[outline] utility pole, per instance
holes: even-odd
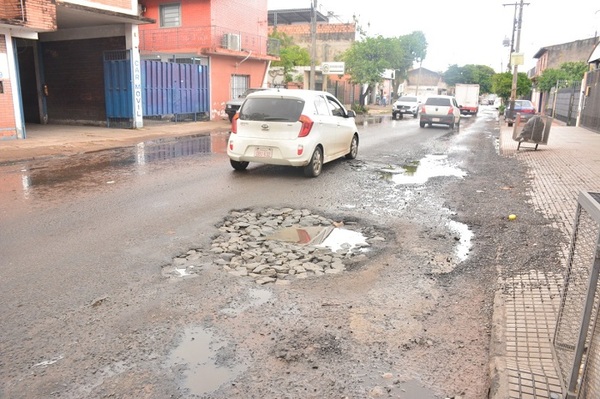
[[[510,102],[509,113],[509,117],[514,118],[514,111],[516,96],[517,87],[518,67],[519,63],[515,60],[511,60],[513,65],[513,69],[512,84]],[[516,32],[516,41],[515,52],[512,54],[518,54],[520,49],[520,39],[522,26],[523,6],[525,5],[529,5],[529,3],[524,4],[524,0],[520,0],[519,9],[519,16],[515,26]]]
[[[514,13],[512,31],[512,37],[510,43],[510,49],[509,60],[507,68],[508,72],[509,70],[510,72],[512,63],[511,65],[512,59],[511,61],[512,53],[516,50],[514,49],[515,39],[515,32],[517,25],[517,7],[520,5],[517,3],[514,3],[510,4],[503,4],[503,6],[514,6]]]
[[[315,72],[316,62],[316,43],[317,21],[317,0],[313,0],[311,12],[311,61],[310,80],[309,87],[311,90],[315,90],[316,70]]]

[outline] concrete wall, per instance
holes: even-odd
[[[350,48],[356,37],[356,27],[354,23],[348,23],[344,24],[317,24],[316,47],[316,62],[319,64],[323,62],[335,61],[337,56],[343,53]],[[310,30],[311,28],[310,24],[293,24],[291,25],[277,25],[277,31],[285,34],[293,38],[295,44],[311,52],[312,42]],[[270,26],[269,33],[273,32],[276,27]]]

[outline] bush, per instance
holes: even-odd
[[[503,104],[498,107],[499,116],[500,115],[504,115],[504,113],[506,108],[507,107]]]
[[[352,104],[351,108],[357,115],[360,114],[367,114],[368,112],[368,110],[366,106],[358,104]]]

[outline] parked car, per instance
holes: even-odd
[[[394,120],[398,115],[401,119],[404,114],[412,114],[414,118],[417,118],[419,110],[420,102],[417,97],[411,96],[403,96],[393,103],[392,114]]]
[[[537,113],[535,107],[531,101],[527,100],[515,100],[514,112],[511,116],[510,107],[510,103],[508,103],[505,112],[505,119],[509,126],[513,126],[513,125],[516,120],[516,116],[520,114],[520,121],[527,121],[533,117]]]
[[[450,128],[459,127],[460,125],[461,114],[460,109],[455,97],[444,95],[435,95],[427,98],[421,107],[420,114],[420,127],[425,127],[425,125],[440,124],[448,125]]]
[[[246,90],[245,89],[244,93],[237,98],[229,100],[226,104],[225,112],[228,116],[230,122],[232,122],[234,116],[247,96],[252,93],[259,91],[265,90],[268,88],[250,88]]]
[[[321,173],[323,164],[344,156],[349,159],[355,159],[358,153],[359,135],[355,122],[355,112],[347,109],[332,95],[323,91],[276,89],[252,93],[247,96],[238,113],[234,116],[227,151],[232,167],[237,171],[245,170],[250,162],[279,165],[302,167],[306,176],[315,177]]]

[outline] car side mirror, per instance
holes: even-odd
[[[355,118],[356,116],[356,115],[355,111],[351,110],[348,110],[347,113],[347,117],[350,118]]]

